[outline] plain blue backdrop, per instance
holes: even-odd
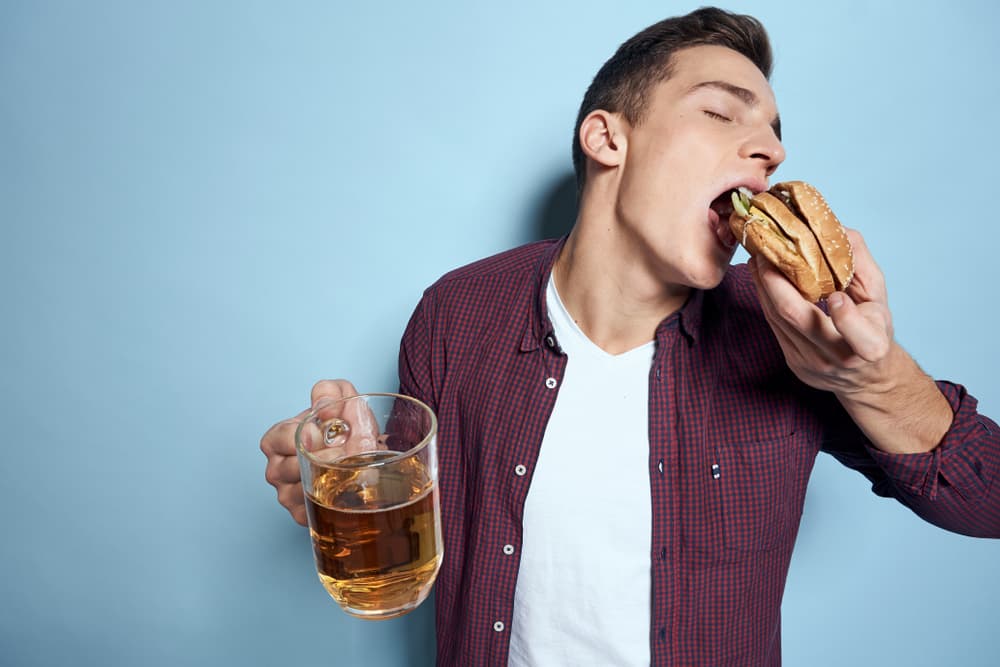
[[[567,198],[571,129],[579,101],[594,72],[623,40],[655,20],[695,8],[692,2],[204,2],[56,2],[0,1],[0,251],[3,457],[0,514],[0,662],[6,665],[430,665],[433,659],[432,603],[403,619],[379,623],[358,621],[337,610],[315,578],[307,533],[290,520],[265,481],[259,438],[272,423],[305,408],[312,383],[321,377],[350,377],[363,391],[393,389],[399,335],[423,288],[450,268],[556,231],[573,218]],[[966,383],[987,415],[1000,416],[995,285],[997,128],[1000,6],[991,1],[806,3],[763,1],[728,5],[761,17],[776,43],[775,86],[789,158],[778,176],[809,179],[823,190],[845,223],[862,230],[887,276],[898,338],[930,374]],[[954,535],[924,524],[903,507],[870,494],[866,480],[823,455],[817,465],[783,602],[786,665],[1000,665],[1000,543]]]

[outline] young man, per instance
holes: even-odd
[[[883,279],[860,235],[852,232],[857,274],[848,291],[830,296],[828,316],[764,262],[729,267],[736,243],[726,225],[728,192],[741,185],[760,192],[784,157],[776,104],[767,79],[772,61],[765,31],[753,18],[704,9],[656,24],[626,42],[598,73],[581,106],[572,150],[580,188],[579,216],[568,238],[525,246],[451,272],[425,292],[402,339],[399,368],[401,391],[426,401],[439,415],[440,486],[446,555],[435,589],[440,665],[656,664],[771,665],[780,664],[780,602],[813,460],[822,448],[872,480],[875,493],[895,497],[930,522],[970,535],[1000,536],[1000,431],[960,386],[931,380],[895,342]],[[305,522],[290,420],[276,425],[262,438],[268,478],[297,522]],[[345,380],[317,383],[312,398],[355,393]]]

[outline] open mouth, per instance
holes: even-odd
[[[730,228],[729,223],[729,219],[734,210],[731,195],[732,189],[727,189],[712,201],[709,207],[711,211],[716,214],[710,218],[714,226],[714,230],[721,244],[728,250],[735,248],[737,241]]]

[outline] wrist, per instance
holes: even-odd
[[[950,405],[935,383],[900,346],[894,342],[879,372],[868,377],[865,382],[852,391],[834,392],[840,403],[877,449],[891,453],[924,453],[932,450],[940,443],[951,424],[953,413]]]

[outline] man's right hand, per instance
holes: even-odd
[[[307,414],[311,408],[291,418],[276,423],[262,437],[260,447],[267,459],[265,474],[266,481],[275,487],[279,503],[288,510],[294,520],[303,526],[307,525],[306,512],[299,465],[297,458],[294,437],[298,424]],[[320,398],[329,398],[338,399],[355,395],[359,393],[348,380],[321,380],[313,386],[311,394],[311,405],[315,405]]]

